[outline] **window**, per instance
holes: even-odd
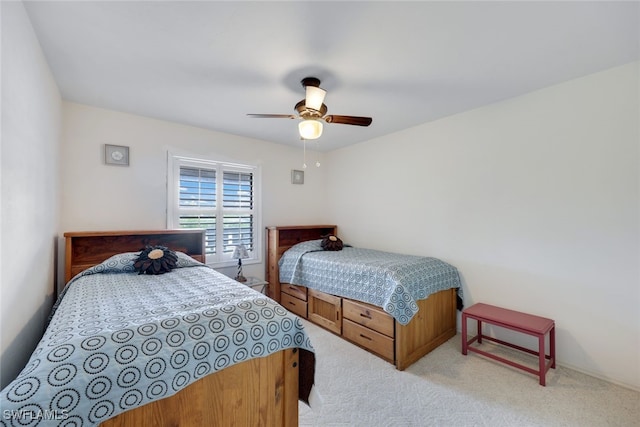
[[[258,166],[254,166],[204,160],[175,156],[169,156],[168,228],[199,228],[206,229],[206,262],[215,266],[232,266],[238,261],[231,258],[236,245],[242,244],[248,249],[250,257],[242,262],[260,261],[259,204]]]

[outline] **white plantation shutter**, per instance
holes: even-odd
[[[169,182],[174,185],[175,190],[172,197],[168,197],[168,227],[173,228],[197,228],[206,229],[206,251],[208,264],[228,265],[237,261],[230,258],[236,245],[243,244],[249,251],[250,259],[244,261],[259,260],[257,195],[256,188],[258,167],[175,157],[170,157],[171,164],[169,170],[173,172]]]
[[[179,183],[179,228],[202,228],[206,229],[206,236],[205,249],[208,256],[216,253],[216,170],[207,169],[185,166],[180,166]]]
[[[243,244],[250,251],[254,250],[253,231],[254,225],[253,214],[253,174],[241,172],[223,171],[223,198],[222,200],[224,213],[223,226],[223,251],[226,253],[232,253],[236,245]]]

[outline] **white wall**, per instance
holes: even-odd
[[[2,53],[1,191],[0,314],[0,388],[11,382],[24,366],[41,337],[46,319],[53,302],[53,291],[55,274],[56,238],[59,215],[59,152],[61,97],[21,2],[0,2]]]
[[[420,126],[330,153],[325,161],[332,212],[325,220],[337,224],[344,241],[361,246],[440,257],[458,267],[464,282],[465,305],[485,302],[556,319],[558,361],[563,364],[640,390],[640,342],[639,111],[638,62]],[[500,330],[500,336],[518,339]],[[524,341],[532,348],[536,341]]]
[[[306,171],[304,185],[290,184],[291,169],[301,169],[303,161],[302,147],[296,148],[202,129],[73,103],[63,102],[62,194],[61,233],[68,231],[150,229],[166,228],[166,201],[167,151],[261,165],[262,187],[263,226],[297,224],[319,223],[325,219],[326,201],[323,167],[310,166]],[[130,147],[130,167],[104,165],[104,144],[126,145]],[[265,276],[264,255],[263,262],[256,265],[243,263],[245,275]],[[229,268],[224,274],[235,275],[235,270]]]

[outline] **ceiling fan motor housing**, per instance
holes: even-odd
[[[320,79],[313,77],[307,77],[303,79],[302,78],[301,83],[304,89],[308,86],[310,86],[319,87],[320,83]]]
[[[295,109],[302,118],[305,119],[321,118],[326,114],[327,110],[327,106],[323,103],[320,110],[311,109],[306,107],[306,101],[307,100],[303,99],[296,104]]]

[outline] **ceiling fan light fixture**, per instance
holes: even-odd
[[[316,86],[306,86],[306,93],[305,104],[306,108],[309,108],[318,111],[321,109],[326,93],[326,91]]]
[[[298,124],[300,137],[306,140],[310,140],[319,138],[322,135],[323,125],[321,121],[312,119],[305,119]]]

